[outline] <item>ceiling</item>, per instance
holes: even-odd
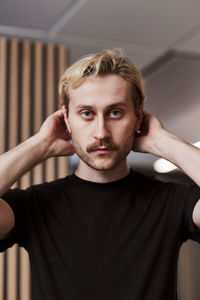
[[[117,47],[123,49],[143,73],[145,78],[148,98],[146,104],[145,109],[157,115],[163,122],[167,129],[187,140],[194,142],[200,140],[199,134],[200,128],[200,87],[199,83],[200,75],[200,0],[194,0],[104,0],[29,0],[0,0],[0,34],[4,35],[65,44],[69,47],[71,63],[81,56],[107,48]],[[137,168],[141,167],[151,169],[155,157],[147,154],[133,154],[129,155],[129,161]]]

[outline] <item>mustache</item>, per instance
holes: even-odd
[[[86,152],[90,152],[89,153],[93,151],[99,147],[104,146],[109,149],[112,150],[119,150],[119,147],[110,141],[106,140],[97,140],[97,141],[87,146],[86,150],[88,151]]]

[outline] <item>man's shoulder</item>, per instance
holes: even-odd
[[[133,186],[134,190],[141,191],[139,192],[146,195],[149,194],[149,195],[153,193],[153,194],[157,193],[165,195],[172,192],[177,191],[175,190],[180,191],[184,188],[186,189],[185,185],[176,183],[171,181],[162,180],[158,178],[153,174],[144,174],[140,172],[132,170],[131,178],[130,178],[132,183],[134,183]]]
[[[177,198],[183,198],[185,199],[186,197],[190,198],[194,196],[199,197],[200,193],[200,187],[195,184],[194,182],[190,182],[186,183],[176,180],[172,180],[165,178],[159,178],[155,175],[148,175],[137,172],[134,171],[135,177],[136,178],[135,182],[137,182],[138,190],[142,188],[142,191],[146,194],[155,193],[153,194],[157,193],[166,197],[166,196],[172,199],[172,197]]]
[[[156,185],[163,183],[163,182],[159,181],[161,180],[156,179],[154,175],[150,174],[145,174],[139,171],[134,171],[136,170],[131,169],[130,174],[130,179],[133,181],[137,182],[139,184]]]
[[[48,182],[46,181],[42,183],[38,184],[34,184],[29,187],[29,188],[37,191],[38,190],[51,191],[61,191],[62,189],[70,184],[70,179],[71,175],[68,175],[62,178],[55,179],[51,181]]]

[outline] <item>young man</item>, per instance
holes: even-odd
[[[145,97],[144,84],[140,73],[128,58],[124,57],[120,51],[112,50],[105,51],[83,58],[66,70],[60,81],[60,95],[63,106],[46,120],[38,133],[14,149],[2,155],[0,159],[0,238],[0,246],[1,252],[16,243],[28,250],[30,259],[32,280],[32,300],[67,300],[71,299],[114,300],[176,300],[176,295],[178,254],[182,243],[190,238],[200,243],[200,174],[200,150],[168,132],[156,117],[142,110]],[[52,156],[72,155],[76,152],[80,158],[78,167],[74,174],[50,183],[33,186],[25,190],[7,190],[25,172],[38,163]],[[151,153],[167,159],[183,170],[195,183],[190,186],[161,182],[137,173],[128,167],[126,157],[131,150]]]

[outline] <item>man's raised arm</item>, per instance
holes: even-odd
[[[164,128],[162,124],[155,116],[148,113],[144,111],[144,116],[141,129],[141,134],[136,138],[133,150],[135,151],[151,153],[152,154],[166,159],[175,165],[191,178],[199,187],[200,185],[200,149],[199,149],[186,141],[176,136],[169,132]],[[196,225],[200,228],[200,199],[196,205],[193,212],[193,220]],[[142,136],[142,131],[147,128],[148,126],[148,133]]]
[[[43,124],[39,132],[24,142],[13,149],[5,153],[0,156],[0,197],[26,172],[39,163],[52,156],[68,156],[74,154],[74,147],[69,141],[70,137],[66,130],[66,127],[63,116],[63,112],[59,110],[47,118]],[[14,225],[14,216],[12,210],[6,202],[2,199],[0,199],[0,239],[4,238],[12,229]]]

